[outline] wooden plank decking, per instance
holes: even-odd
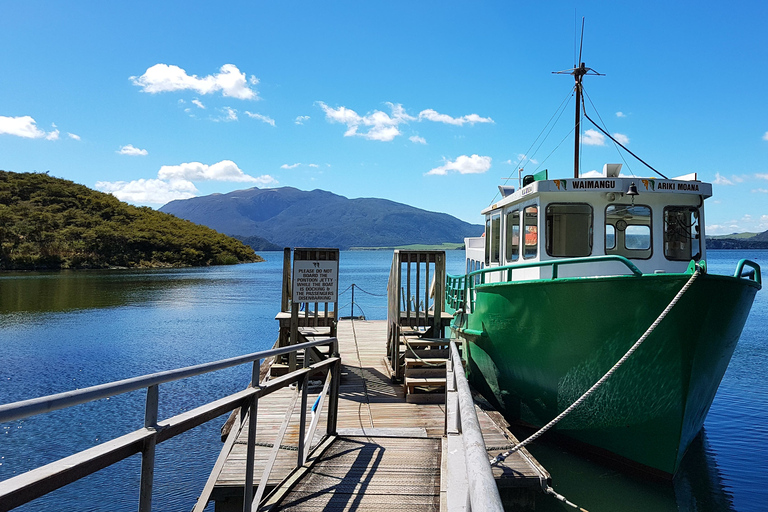
[[[343,363],[339,399],[338,429],[339,438],[314,464],[310,473],[301,478],[281,503],[280,510],[366,510],[406,508],[411,511],[440,510],[442,443],[445,426],[445,404],[418,404],[405,402],[403,386],[391,381],[386,360],[386,321],[339,321],[338,328],[339,348]],[[260,400],[258,407],[257,443],[254,480],[257,485],[276,434],[285,416],[288,402],[297,391],[287,388]],[[242,510],[242,488],[244,480],[247,431],[243,431],[217,480],[213,497],[217,502],[216,511]],[[533,468],[524,455],[515,454],[493,471],[501,489],[512,486],[538,488],[540,475],[548,476],[544,470]],[[297,461],[298,405],[269,480],[270,487],[275,486],[291,472]],[[486,445],[492,455],[509,447],[511,442],[495,421],[478,405],[477,410]],[[319,443],[324,429],[325,408],[313,444]],[[309,408],[320,390],[319,385],[308,397]]]

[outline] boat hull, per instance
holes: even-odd
[[[476,285],[474,310],[463,318],[463,328],[470,381],[512,421],[520,421],[541,427],[570,405],[607,372],[642,335],[691,276],[687,274],[662,274],[511,282]],[[759,285],[753,281],[731,277],[702,274],[643,344],[607,382],[552,430],[661,474],[674,474],[688,446],[699,432],[739,338]]]

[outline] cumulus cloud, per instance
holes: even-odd
[[[222,121],[229,122],[238,120],[237,110],[233,109],[229,107],[223,107],[220,111],[222,112],[222,116],[214,120],[218,121]]]
[[[391,115],[378,110],[361,117],[356,111],[344,107],[332,108],[322,102],[317,103],[323,109],[329,122],[345,124],[348,128],[343,136],[359,136],[369,140],[390,141],[401,133],[397,126],[416,119],[407,114],[402,106],[398,104],[387,103],[391,110]],[[367,131],[359,131],[360,127],[367,128]]]
[[[586,145],[595,146],[605,146],[605,136],[601,133],[596,130],[589,129],[584,132],[582,136],[582,144]]]
[[[30,116],[8,117],[4,116],[0,116],[0,134],[6,134],[26,138],[46,138],[49,140],[54,140],[58,138],[58,130],[47,133],[38,127],[35,120]],[[53,132],[57,135],[52,136]]]
[[[762,139],[768,141],[768,131],[763,135]]]
[[[711,183],[718,185],[733,185],[733,182],[727,178],[723,176],[718,172],[715,176],[715,180]]]
[[[79,141],[81,140],[81,137],[78,135],[68,132],[67,134],[69,138]]]
[[[192,99],[192,103],[201,109],[205,109],[206,108],[202,102],[198,99],[194,99],[193,101]]]
[[[755,193],[759,193],[768,194],[768,189],[760,188],[756,189],[753,189],[752,192]]]
[[[200,78],[196,75],[188,75],[186,71],[178,66],[159,63],[147,69],[145,73],[139,77],[133,76],[129,78],[134,85],[141,87],[142,92],[146,92],[151,94],[185,90],[191,90],[204,95],[221,91],[223,96],[246,100],[259,99],[257,92],[250,87],[258,84],[259,80],[253,75],[246,81],[246,76],[234,64],[226,64],[221,67],[219,73]]]
[[[421,144],[426,145],[427,143],[426,139],[422,137],[414,135],[414,136],[409,137],[410,141],[416,144]]]
[[[449,161],[445,160],[445,164],[431,170],[426,173],[428,175],[445,175],[451,172],[457,172],[461,174],[479,174],[487,172],[491,166],[491,157],[487,156],[481,156],[474,154],[471,156],[461,155],[454,161]]]
[[[141,179],[128,182],[124,181],[109,182],[105,181],[100,181],[95,184],[96,189],[115,195],[118,199],[134,203],[145,204],[163,204],[176,199],[186,199],[197,196],[198,190],[193,182],[208,181],[239,182],[248,182],[263,186],[271,186],[278,182],[268,174],[256,177],[245,174],[233,161],[224,160],[212,165],[208,165],[197,162],[183,163],[179,165],[167,166],[162,166],[158,173],[157,179]]]
[[[625,118],[626,116],[627,115],[620,111],[619,111],[614,115],[619,118]]]
[[[756,173],[755,176],[758,179],[768,180],[768,173]]]
[[[746,213],[741,219],[725,221],[723,224],[717,224],[707,225],[706,228],[708,234],[716,235],[721,234],[729,234],[745,232],[760,232],[768,230],[768,215],[764,214],[756,219]]]
[[[167,166],[162,166],[158,173],[158,178],[165,181],[179,180],[200,181],[214,181],[243,182],[262,183],[263,179],[253,177],[244,173],[232,160],[224,160],[212,165],[208,165],[198,162],[183,163],[179,165]]]
[[[619,133],[615,133],[611,135],[613,136],[613,138],[621,144],[625,146],[629,144],[630,140],[626,135]]]
[[[117,152],[118,154],[132,156],[144,156],[148,155],[148,151],[145,149],[140,149],[135,147],[131,144],[127,144],[129,145],[121,146]]]
[[[256,113],[252,113],[248,111],[245,111],[245,114],[254,119],[256,119],[268,124],[269,124],[274,127],[275,125],[275,120],[273,119],[268,116]]]
[[[178,199],[188,199],[196,196],[198,191],[192,182],[184,180],[177,180],[170,182],[163,181],[159,179],[140,179],[128,182],[122,181],[112,182],[100,181],[95,183],[95,188],[103,192],[110,193],[122,201],[141,204],[163,204]]]
[[[302,164],[300,163],[297,163],[293,164],[284,164],[279,167],[282,169],[293,169],[298,167]]]
[[[54,130],[45,135],[46,140],[58,140],[59,138],[60,133],[58,129],[54,129]]]
[[[476,114],[470,114],[458,118],[454,118],[448,115],[439,113],[432,109],[427,109],[420,112],[418,117],[419,121],[426,120],[460,126],[467,124],[473,125],[476,123],[495,123],[491,118],[483,118]]]
[[[295,124],[302,125],[303,125],[306,120],[307,122],[310,118],[310,116],[299,116],[294,120]]]

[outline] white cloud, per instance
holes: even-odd
[[[728,220],[721,224],[706,225],[707,233],[712,235],[740,233],[745,232],[760,232],[768,230],[768,215],[764,214],[755,220],[751,215],[747,214],[738,220]]]
[[[414,143],[426,145],[427,143],[426,139],[422,137],[414,135],[414,136],[409,137],[409,140]]]
[[[450,171],[454,171],[463,174],[478,174],[487,172],[491,166],[491,157],[487,156],[481,156],[474,154],[471,156],[461,155],[453,162],[446,160],[445,164],[439,167],[433,169],[426,173],[428,175],[446,175]]]
[[[79,141],[81,140],[81,137],[78,135],[68,132],[67,134],[69,138]]]
[[[627,115],[620,111],[619,111],[614,115],[619,118],[625,118],[626,116]]]
[[[279,167],[282,169],[293,169],[298,167],[302,164],[300,163],[295,163],[295,164],[288,165],[290,164],[284,164]]]
[[[46,137],[46,133],[38,128],[34,119],[30,116],[10,117],[0,116],[0,134],[5,134],[17,136],[25,138],[41,138]]]
[[[768,194],[768,189],[759,188],[757,189],[753,189],[752,192],[755,193],[759,193]]]
[[[768,141],[768,131],[763,135],[762,139]]]
[[[100,181],[95,184],[96,189],[115,195],[118,199],[134,203],[145,204],[163,204],[176,199],[186,199],[197,196],[198,191],[193,182],[205,181],[248,182],[263,186],[270,186],[278,183],[270,174],[254,177],[246,174],[233,162],[228,159],[209,166],[198,162],[185,163],[174,166],[162,166],[158,173],[158,179],[141,179],[128,182],[122,181],[112,182]]]
[[[245,114],[252,118],[260,120],[274,127],[275,125],[275,120],[269,117],[261,114],[256,113],[252,113],[248,111],[245,111]]]
[[[716,173],[715,178],[715,180],[711,183],[718,185],[733,185],[733,182],[727,178],[722,176],[720,173]]]
[[[220,109],[224,114],[219,118],[214,120],[218,121],[222,121],[229,122],[238,120],[237,110],[233,109],[229,107],[224,107]]]
[[[127,144],[129,145],[121,146],[117,153],[122,155],[137,156],[144,156],[148,155],[148,151],[145,149],[140,149],[135,147],[131,144]]]
[[[448,115],[439,113],[432,109],[427,109],[419,112],[419,121],[426,119],[430,121],[460,126],[467,124],[473,125],[476,123],[495,123],[491,118],[483,118],[476,114],[470,114],[458,118],[454,118]]]
[[[238,182],[264,183],[264,177],[256,178],[246,174],[231,160],[224,160],[212,165],[208,165],[198,162],[183,163],[179,165],[169,166],[162,166],[158,173],[158,179],[166,181],[180,180],[199,181],[215,181]]]
[[[309,167],[314,168],[319,168],[319,165],[317,164],[311,163],[313,164],[308,164]]]
[[[420,112],[419,113],[419,121],[426,119],[427,121],[431,121],[459,126],[466,124],[485,123],[493,123],[493,119],[489,117],[481,117],[476,114],[471,114],[459,117],[452,117],[447,114],[441,114],[431,108]]]
[[[582,178],[604,178],[606,175],[602,172],[596,170],[592,170],[585,173],[581,173],[580,176]]]
[[[621,144],[625,146],[629,144],[630,140],[626,135],[619,133],[615,133],[611,135],[613,136],[613,138]]]
[[[205,109],[206,108],[202,102],[198,99],[194,99],[193,101],[192,99],[192,103],[201,109]]]
[[[223,96],[247,100],[259,99],[257,92],[250,88],[248,84],[256,86],[260,81],[253,75],[247,81],[245,75],[234,64],[226,64],[221,67],[219,73],[200,78],[196,75],[188,75],[184,69],[174,65],[156,64],[146,70],[144,74],[139,77],[133,76],[129,78],[133,84],[142,88],[142,92],[155,93],[185,90],[192,90],[203,95],[221,91]]]
[[[587,129],[582,136],[582,144],[586,145],[597,146],[605,146],[605,136],[601,133],[597,131],[592,129]]]
[[[45,136],[46,140],[58,140],[59,138],[60,133],[58,129],[54,129],[54,130],[50,132]]]
[[[304,124],[304,122],[309,120],[310,118],[310,116],[297,116],[295,120],[295,124],[302,125]]]
[[[355,111],[345,107],[331,108],[323,102],[317,104],[323,109],[329,122],[336,122],[348,126],[344,136],[359,136],[369,140],[390,141],[402,133],[397,128],[400,123],[416,120],[407,114],[402,106],[398,104],[387,103],[392,112],[391,116],[383,112],[377,110],[365,116],[360,116]],[[367,132],[358,132],[359,127],[369,127]]]
[[[192,182],[185,180],[176,180],[168,182],[157,179],[141,179],[128,182],[123,181],[111,182],[100,181],[95,183],[95,188],[103,192],[110,193],[122,201],[141,204],[163,204],[178,199],[188,199],[196,196],[198,191]]]
[[[768,173],[757,173],[756,172],[755,177],[759,179],[768,180]]]

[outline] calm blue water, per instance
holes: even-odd
[[[0,275],[0,342],[3,348],[0,369],[0,404],[134,376],[234,356],[271,347],[278,331],[274,315],[279,310],[282,253],[264,253],[266,263],[201,269]],[[702,438],[686,457],[686,465],[674,484],[653,483],[627,476],[543,442],[530,449],[552,473],[555,489],[591,512],[614,510],[765,510],[768,503],[768,419],[768,294],[761,290],[707,420]],[[138,428],[143,424],[143,393],[138,392],[0,426],[0,481]],[[220,449],[219,430],[224,417],[159,446],[153,506],[156,511],[191,510]],[[141,458],[134,457],[18,509],[28,511],[136,510]],[[372,320],[386,317],[386,285],[392,254],[384,252],[342,252],[340,276],[340,313],[349,314],[351,298],[348,286],[357,284],[354,315],[363,313]],[[244,388],[251,376],[245,367],[160,387],[160,418],[165,418],[202,404],[211,396],[219,396]],[[752,258],[768,270],[768,251],[709,251],[709,272],[731,274],[741,257]],[[463,271],[463,251],[448,252],[448,273]],[[543,510],[568,510],[548,497],[538,507]]]

